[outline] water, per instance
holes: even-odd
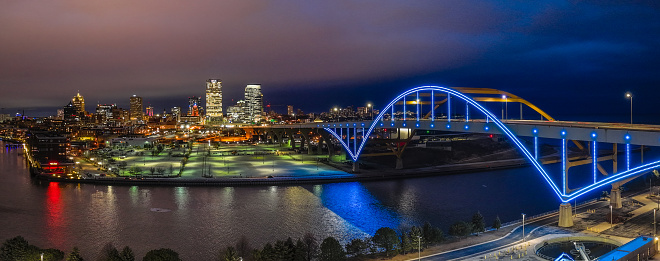
[[[522,168],[466,174],[373,182],[355,182],[319,185],[252,187],[171,187],[103,186],[34,181],[30,179],[23,158],[14,150],[3,149],[0,160],[0,241],[20,235],[31,243],[44,248],[57,248],[67,252],[77,245],[86,259],[93,259],[106,243],[111,242],[119,248],[128,244],[140,258],[150,249],[172,248],[186,260],[208,260],[214,258],[218,250],[237,241],[244,234],[254,247],[288,237],[301,237],[308,231],[321,238],[333,236],[344,242],[353,238],[373,235],[378,228],[386,226],[403,231],[427,221],[446,230],[451,224],[459,220],[469,220],[476,211],[481,211],[489,226],[497,214],[503,222],[519,219],[522,212],[531,215],[558,209],[559,202],[541,177],[532,168]],[[574,167],[571,171],[579,172],[581,167]]]

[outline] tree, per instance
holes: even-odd
[[[140,175],[142,173],[142,169],[141,168],[137,166],[134,166],[129,169],[129,174],[134,175]]]
[[[21,235],[16,237],[12,238],[5,241],[0,248],[0,260],[21,260],[25,259],[30,251],[30,246],[27,240],[25,240]]]
[[[305,259],[306,261],[310,261],[317,257],[319,255],[319,251],[320,251],[318,242],[315,236],[312,234],[308,232],[303,237],[303,242],[305,246]]]
[[[135,261],[135,256],[131,248],[127,246],[125,246],[122,250],[119,255],[120,256],[122,261]]]
[[[365,254],[368,249],[368,244],[365,240],[357,238],[352,240],[350,241],[352,242],[347,243],[345,247],[346,251],[349,256],[359,257]]]
[[[295,246],[291,238],[289,237],[286,241],[282,241],[280,240],[276,241],[275,247],[274,247],[276,255],[277,260],[292,260],[294,256],[294,250]]]
[[[405,233],[403,233],[400,238],[401,238],[400,247],[401,254],[405,254],[404,255],[412,251],[413,247],[413,245],[411,242],[411,238]],[[417,246],[416,241],[415,242],[415,246]]]
[[[429,244],[433,244],[438,243],[442,241],[444,236],[442,231],[440,228],[434,227],[428,222],[426,222],[423,227],[422,230],[423,238],[423,242],[427,248]]]
[[[493,223],[492,227],[496,229],[496,230],[500,230],[498,229],[501,228],[501,221],[499,217],[500,216],[496,216],[496,217]]]
[[[477,233],[478,236],[480,232],[484,232],[485,230],[485,225],[484,218],[480,213],[478,210],[473,216],[472,219],[472,231],[473,233]]]
[[[150,167],[149,170],[150,174],[152,175],[156,172],[156,168],[154,167]]]
[[[80,254],[79,249],[76,247],[74,247],[71,253],[67,256],[66,261],[82,261],[84,260]]]
[[[235,247],[238,255],[240,258],[241,256],[244,261],[248,261],[252,260],[251,255],[253,251],[252,247],[250,246],[249,241],[245,236],[241,236]]]
[[[276,258],[275,251],[273,247],[270,243],[266,243],[263,248],[260,252],[259,254],[259,258],[255,258],[258,260],[275,260]]]
[[[163,175],[165,172],[166,171],[165,168],[161,167],[157,167],[156,170],[156,171],[159,175]]]
[[[410,240],[413,244],[412,243],[412,248],[416,250],[420,249],[421,246],[425,245],[425,243],[423,239],[423,235],[422,231],[419,227],[413,226],[411,229],[409,236]]]
[[[221,252],[221,256],[220,260],[227,261],[239,261],[239,257],[234,247],[228,246],[225,250]]]
[[[300,238],[296,240],[296,242],[294,250],[294,256],[293,260],[296,261],[305,261],[306,255],[306,247],[302,240]]]
[[[322,261],[331,261],[346,260],[346,253],[340,243],[333,237],[328,237],[322,241],[320,248],[321,250],[320,258],[318,258]]]
[[[451,235],[459,238],[467,236],[471,233],[472,229],[471,223],[467,223],[463,221],[459,221],[450,226],[449,233]]]
[[[160,248],[162,249],[152,250],[146,253],[147,254],[143,257],[142,261],[180,261],[179,254],[173,250],[166,248]]]
[[[97,260],[104,261],[120,261],[122,260],[118,250],[111,244],[113,243],[107,243],[102,249],[99,256],[98,256]]]
[[[386,255],[388,257],[393,253],[395,253],[399,239],[395,231],[391,228],[387,227],[382,228],[378,229],[372,239],[375,244],[379,247],[385,249]]]

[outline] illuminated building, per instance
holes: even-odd
[[[263,108],[263,95],[261,92],[261,84],[248,84],[245,89],[245,112],[246,122],[253,122],[257,123],[262,120]]]
[[[63,119],[67,121],[72,121],[79,120],[77,109],[73,104],[71,100],[68,104],[63,107]]]
[[[113,110],[117,110],[116,104],[98,104],[96,108],[96,112],[97,116],[100,123],[103,123],[113,118]]]
[[[189,106],[187,116],[201,116],[201,111],[200,113],[201,107],[201,97],[200,97],[192,96],[194,97],[189,97]]]
[[[77,95],[72,98],[72,103],[75,108],[78,115],[81,116],[86,114],[85,107],[85,102],[83,96],[81,96],[78,92]]]
[[[222,87],[220,79],[209,79],[206,83],[206,111],[207,123],[217,123],[221,122],[223,117],[222,102]]]
[[[149,116],[153,116],[154,113],[153,112],[154,110],[152,106],[148,106],[146,109],[146,115]]]
[[[130,98],[130,119],[133,120],[142,120],[143,116],[144,116],[143,111],[143,104],[142,97],[141,97],[134,95]]]
[[[246,115],[246,102],[243,100],[239,100],[236,105],[227,107],[227,120],[232,123],[242,123],[246,122],[247,119],[245,115]]]
[[[293,106],[292,105],[288,105],[287,108],[287,114],[291,116],[295,115],[294,114]]]

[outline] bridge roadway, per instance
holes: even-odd
[[[515,135],[520,136],[559,139],[565,138],[569,140],[586,141],[594,141],[592,134],[596,134],[595,141],[599,142],[651,146],[660,146],[660,125],[634,124],[592,122],[564,121],[521,120],[502,120]],[[418,121],[414,120],[399,120],[393,121],[385,120],[376,124],[376,128],[402,128],[464,132],[470,133],[503,134],[494,123],[488,123],[482,119],[478,119],[467,121],[460,119],[448,121],[443,119],[432,121],[427,119]],[[265,126],[259,128],[290,129],[305,129],[350,127],[367,128],[371,125],[373,121],[352,121],[346,122],[309,123]],[[630,140],[625,140],[628,134]],[[561,135],[564,130],[566,135]]]

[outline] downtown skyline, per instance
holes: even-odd
[[[27,116],[46,116],[65,105],[79,89],[89,105],[112,103],[127,107],[129,96],[136,94],[157,110],[185,105],[186,97],[203,95],[205,78],[223,78],[223,94],[227,103],[241,99],[245,84],[257,82],[262,84],[266,104],[290,104],[308,111],[322,112],[334,106],[363,105],[370,102],[380,106],[401,90],[420,85],[463,86],[501,89],[524,97],[554,115],[573,113],[589,115],[599,113],[627,115],[627,102],[624,95],[628,90],[635,95],[637,112],[651,111],[660,90],[658,36],[652,33],[660,30],[659,5],[652,1],[555,1],[539,3],[507,3],[496,1],[426,1],[403,3],[395,1],[353,3],[343,2],[314,3],[302,2],[285,3],[226,1],[221,3],[198,1],[185,5],[165,4],[147,1],[138,3],[123,1],[108,3],[91,3],[80,1],[61,3],[41,3],[26,1],[7,4],[0,12],[0,26],[3,30],[0,53],[0,105],[9,115],[25,108]]]

